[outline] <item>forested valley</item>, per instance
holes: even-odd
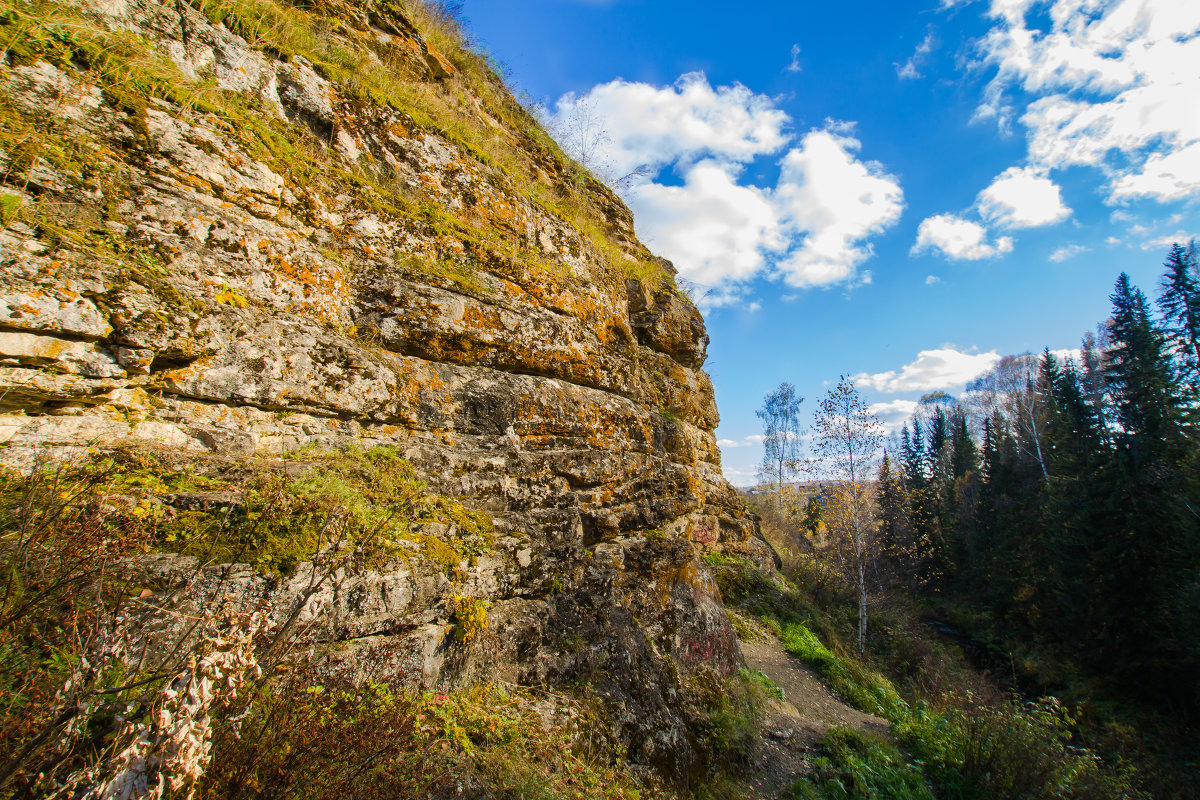
[[[1115,283],[1111,316],[1085,337],[1078,353],[1007,356],[959,397],[931,394],[871,463],[871,438],[883,432],[860,400],[832,419],[820,408],[808,437],[797,434],[795,396],[770,395],[762,412],[767,442],[760,510],[794,533],[790,540],[842,575],[845,589],[861,583],[863,602],[856,623],[865,632],[865,662],[896,666],[894,624],[897,615],[921,620],[923,630],[958,643],[1000,692],[1013,692],[1017,705],[1051,695],[1077,716],[1080,726],[1064,737],[1095,748],[1107,761],[1134,763],[1152,796],[1188,796],[1196,784],[1194,734],[1200,713],[1200,456],[1200,294],[1195,243],[1171,247],[1155,302],[1122,274]],[[873,474],[852,476],[829,458],[830,447],[844,455],[858,446],[861,464],[872,463]],[[857,493],[869,494],[872,528],[857,532],[847,511]],[[788,466],[808,465],[800,483],[787,484]],[[845,381],[828,396],[855,391]],[[796,446],[809,437],[815,453]]]

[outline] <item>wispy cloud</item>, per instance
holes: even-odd
[[[1145,251],[1167,250],[1172,244],[1177,243],[1184,244],[1197,237],[1195,233],[1189,233],[1183,230],[1179,230],[1171,234],[1157,236],[1142,242],[1139,247]]]
[[[1090,248],[1077,244],[1070,244],[1059,247],[1049,256],[1049,260],[1056,263],[1060,263],[1069,259],[1073,258],[1081,253],[1088,252]]]
[[[933,33],[929,31],[912,55],[901,65],[895,65],[898,77],[903,80],[917,79],[923,76],[919,68],[935,47],[935,39]]]
[[[726,438],[717,440],[717,444],[724,449],[729,449],[743,447],[757,446],[761,445],[765,438],[763,435],[748,435],[740,440],[733,440]]]
[[[979,44],[984,63],[996,68],[976,117],[995,120],[1004,127],[1018,119],[1027,131],[1028,163],[1044,169],[1082,165],[1101,168],[1108,178],[1108,202],[1115,203],[1141,197],[1165,201],[1200,195],[1200,118],[1183,99],[1200,95],[1200,3],[1175,0],[1110,0],[1104,3],[1058,0],[1048,4],[1049,26],[1031,25],[1027,17],[1033,4],[1027,0],[996,0],[989,11],[995,23]]]
[[[799,44],[793,44],[791,48],[791,59],[789,63],[785,68],[785,71],[796,73],[802,71],[802,66],[799,59],[800,58],[801,48]]]

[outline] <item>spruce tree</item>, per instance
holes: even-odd
[[[1188,483],[1183,469],[1188,447],[1181,424],[1183,405],[1166,339],[1151,317],[1145,296],[1122,274],[1112,297],[1114,309],[1108,325],[1111,339],[1103,373],[1118,425],[1113,456],[1109,513],[1099,530],[1092,564],[1101,606],[1095,640],[1089,649],[1095,665],[1116,664],[1115,678],[1129,679],[1146,669],[1179,676],[1181,644],[1194,638],[1194,632],[1181,628],[1177,588],[1194,574],[1197,524],[1189,502]],[[1166,683],[1142,687],[1157,692],[1169,688]]]
[[[1145,295],[1130,283],[1128,275],[1121,273],[1112,296],[1113,312],[1108,324],[1111,341],[1103,371],[1107,389],[1114,402],[1116,419],[1120,429],[1120,442],[1130,461],[1130,467],[1137,473],[1148,463],[1177,456],[1181,440],[1179,425],[1180,398],[1176,378],[1168,352],[1165,338],[1152,319]]]
[[[1198,268],[1195,240],[1191,240],[1187,249],[1177,243],[1173,245],[1164,264],[1166,272],[1162,279],[1162,293],[1158,302],[1166,325],[1166,337],[1180,364],[1180,372],[1194,397],[1200,382],[1200,274]]]

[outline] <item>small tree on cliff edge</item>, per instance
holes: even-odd
[[[784,507],[783,490],[786,480],[794,474],[800,455],[800,432],[799,407],[804,398],[797,396],[793,385],[783,381],[776,390],[765,396],[763,407],[755,413],[763,421],[764,453],[759,472],[768,480],[775,482],[779,492],[779,509],[782,514]]]
[[[821,401],[815,413],[813,429],[813,446],[819,467],[834,483],[823,517],[832,552],[844,572],[857,582],[859,599],[858,626],[858,650],[863,653],[867,626],[867,570],[875,555],[878,537],[872,481],[883,440],[882,429],[877,419],[863,403],[853,383],[843,376]]]

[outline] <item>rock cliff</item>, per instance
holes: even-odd
[[[588,680],[634,759],[686,774],[699,758],[677,700],[679,673],[705,664],[727,672],[742,658],[702,553],[738,552],[764,564],[772,557],[719,468],[713,388],[703,368],[707,339],[700,313],[674,289],[672,269],[635,240],[630,213],[612,192],[569,162],[480,57],[461,45],[452,24],[423,6],[378,0],[79,0],[3,0],[0,29],[8,45],[0,72],[0,259],[0,460],[24,469],[42,454],[136,442],[201,472],[217,460],[279,460],[319,449],[389,445],[402,453],[422,481],[492,519],[494,545],[447,573],[413,558],[359,576],[324,599],[343,619],[337,658],[345,663],[387,644],[386,668],[433,687],[480,679],[559,685]],[[488,635],[463,643],[448,635],[455,591],[489,600]],[[237,573],[241,590],[287,606],[299,589],[246,568]],[[169,570],[172,556],[143,566]],[[452,522],[429,534],[453,536]]]

